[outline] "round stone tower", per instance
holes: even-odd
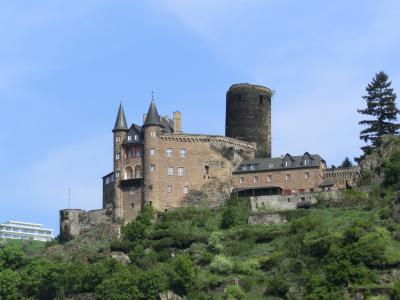
[[[257,143],[257,148],[256,157],[271,157],[271,102],[272,92],[269,88],[262,86],[243,83],[232,85],[229,89],[226,96],[226,119],[225,136],[235,138],[248,142]]]

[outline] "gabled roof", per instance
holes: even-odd
[[[119,108],[116,120],[115,125],[113,129],[113,131],[122,130],[128,130],[128,128],[122,103],[121,103],[119,107]]]
[[[157,126],[162,126],[160,121],[160,117],[157,111],[157,109],[154,101],[152,100],[144,123],[143,126],[152,126],[150,125]]]
[[[318,155],[312,155],[307,152],[303,155],[299,156],[291,156],[289,153],[282,157],[268,158],[260,158],[252,160],[247,160],[243,161],[238,165],[234,171],[234,173],[239,173],[265,171],[272,171],[288,169],[311,168],[315,168],[320,167],[321,162],[325,161]],[[290,158],[293,162],[288,166],[284,165],[284,161],[288,160]],[[304,160],[305,156],[309,160],[305,166]]]

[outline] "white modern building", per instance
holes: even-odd
[[[12,239],[16,239],[44,241],[49,241],[53,239],[53,229],[43,228],[42,224],[29,223],[25,222],[13,221],[9,221],[0,224],[0,238]]]

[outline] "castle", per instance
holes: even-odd
[[[151,205],[160,212],[188,205],[201,203],[210,206],[217,206],[234,194],[240,197],[254,197],[254,208],[269,201],[287,202],[293,206],[312,198],[313,193],[321,190],[341,189],[353,184],[358,175],[357,169],[328,169],[325,162],[320,156],[306,152],[298,157],[287,154],[281,157],[271,158],[271,89],[262,86],[247,84],[234,84],[229,89],[226,96],[226,121],[225,136],[184,133],[181,128],[182,116],[179,111],[173,112],[173,118],[160,116],[153,98],[142,125],[136,124],[128,125],[122,103],[119,108],[113,132],[113,171],[103,178],[103,209],[87,213],[80,210],[61,210],[61,235],[64,240],[79,233],[87,224],[100,222],[109,217],[113,223],[128,222],[137,216],[145,204]]]

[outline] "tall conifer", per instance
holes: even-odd
[[[375,75],[371,83],[369,83],[366,89],[367,95],[361,97],[366,100],[367,107],[364,109],[359,109],[358,112],[371,117],[366,120],[359,121],[359,124],[367,127],[360,132],[360,139],[364,141],[367,145],[360,148],[364,151],[364,155],[370,153],[372,149],[378,147],[380,143],[380,137],[385,134],[394,135],[398,133],[400,126],[397,122],[397,116],[400,112],[396,105],[396,95],[391,87],[391,83],[388,79],[388,75],[381,71]]]

